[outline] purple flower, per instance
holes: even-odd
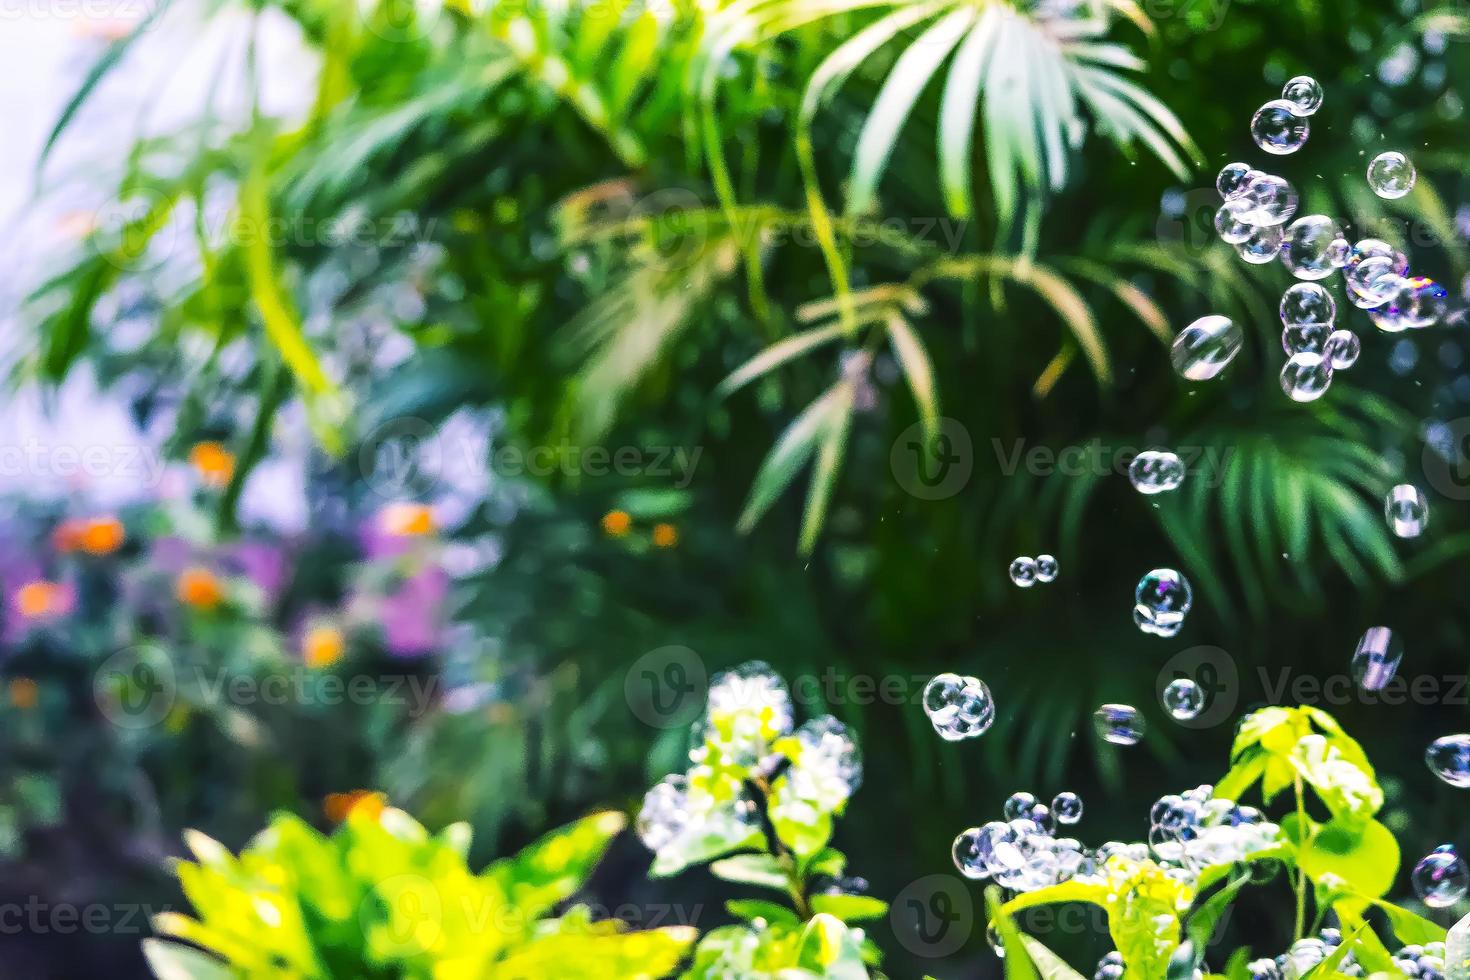
[[[405,657],[421,656],[433,652],[440,644],[444,620],[443,613],[449,585],[449,575],[439,567],[426,567],[405,580],[397,590],[384,598],[380,607],[386,647],[393,655]]]

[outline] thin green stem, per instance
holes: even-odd
[[[1303,938],[1305,921],[1305,888],[1306,876],[1299,866],[1295,867],[1295,916],[1294,941]],[[1296,808],[1298,819],[1298,833],[1305,834],[1307,828],[1302,779],[1300,773],[1295,773],[1294,778],[1294,789]]]

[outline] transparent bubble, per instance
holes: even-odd
[[[1204,707],[1205,697],[1204,692],[1196,682],[1187,678],[1179,678],[1170,682],[1163,691],[1161,700],[1166,710],[1177,720],[1189,720],[1197,717]]]
[[[1226,201],[1217,211],[1214,220],[1214,226],[1221,239],[1229,244],[1235,245],[1247,241],[1253,233],[1253,226],[1240,220],[1240,215],[1249,208],[1249,203],[1240,196]]]
[[[1470,789],[1470,734],[1457,734],[1442,737],[1434,741],[1426,750],[1426,762],[1431,771],[1443,781],[1451,786]]]
[[[1083,811],[1083,804],[1081,798],[1075,793],[1067,791],[1058,794],[1053,800],[1050,809],[1058,823],[1072,825],[1080,821]]]
[[[1212,315],[1198,318],[1175,337],[1171,350],[1171,361],[1177,373],[1188,380],[1197,381],[1209,380],[1217,376],[1238,354],[1243,342],[1243,332],[1231,319],[1221,315]]]
[[[1333,324],[1336,316],[1336,304],[1331,294],[1322,286],[1316,283],[1306,282],[1295,284],[1286,290],[1279,305],[1280,318],[1284,327],[1312,324]]]
[[[1235,246],[1238,255],[1249,264],[1262,265],[1268,264],[1278,257],[1285,234],[1279,226],[1263,226],[1254,229],[1251,236],[1243,242]]]
[[[1340,237],[1331,244],[1329,251],[1329,259],[1334,268],[1340,269],[1347,265],[1351,252],[1351,244],[1344,238]]]
[[[1030,808],[1025,817],[1034,825],[1037,830],[1047,835],[1051,835],[1055,828],[1055,820],[1049,807],[1045,804],[1037,803]]]
[[[1321,397],[1329,387],[1332,379],[1332,365],[1323,355],[1305,352],[1292,355],[1282,369],[1280,380],[1283,391],[1293,400],[1299,402],[1309,402]]]
[[[1382,690],[1393,677],[1403,657],[1403,646],[1388,627],[1372,627],[1367,630],[1360,640],[1351,662],[1351,670],[1356,683],[1364,689],[1372,691]]]
[[[1282,100],[1290,103],[1294,112],[1300,116],[1310,116],[1319,109],[1323,101],[1323,91],[1321,86],[1313,77],[1302,75],[1291,78],[1283,87]]]
[[[1223,167],[1217,176],[1216,187],[1222,199],[1230,199],[1244,190],[1252,176],[1258,173],[1246,163],[1240,162],[1233,162]]]
[[[1049,583],[1055,580],[1059,571],[1059,564],[1054,556],[1047,554],[1043,554],[1036,557],[1035,561],[1036,579],[1043,583]]]
[[[1292,185],[1285,179],[1275,175],[1263,173],[1251,179],[1242,196],[1249,206],[1239,212],[1239,220],[1254,226],[1284,226],[1295,214],[1298,204],[1298,196]]]
[[[1413,276],[1398,279],[1394,290],[1388,298],[1381,311],[1382,317],[1406,328],[1419,328],[1431,326],[1443,319],[1448,307],[1448,294],[1444,287],[1428,277]]]
[[[1329,336],[1333,333],[1331,326],[1326,324],[1309,324],[1284,328],[1282,335],[1282,345],[1288,357],[1300,353],[1323,354]]]
[[[1128,473],[1130,481],[1136,490],[1145,495],[1152,495],[1177,489],[1182,483],[1186,474],[1184,465],[1178,454],[1163,450],[1147,450],[1139,453],[1130,463]]]
[[[1295,104],[1284,99],[1269,101],[1255,113],[1250,124],[1251,136],[1261,149],[1274,155],[1283,155],[1293,153],[1304,145],[1309,135],[1309,127],[1306,117],[1297,114]]]
[[[1369,164],[1367,170],[1367,182],[1377,196],[1387,199],[1396,199],[1404,197],[1412,190],[1416,180],[1416,171],[1412,162],[1402,153],[1395,151],[1387,151],[1376,156]]]
[[[1104,704],[1094,713],[1094,727],[1099,737],[1113,744],[1129,746],[1137,744],[1145,734],[1146,724],[1141,713],[1134,707],[1122,704]]]
[[[932,720],[938,715],[942,716],[946,721],[956,713],[958,699],[966,680],[957,674],[945,672],[935,676],[926,685],[922,694],[922,705],[925,712]]]
[[[988,877],[990,873],[982,849],[982,838],[983,832],[981,828],[969,828],[957,836],[952,845],[952,858],[957,869],[968,878],[981,879]]]
[[[1022,819],[1038,802],[1033,794],[1023,791],[1018,791],[1007,798],[1003,806],[1003,813],[1007,821]]]
[[[1367,310],[1369,318],[1380,331],[1386,333],[1400,333],[1410,328],[1407,320],[1392,313],[1386,304],[1378,308],[1371,308]]]
[[[1341,232],[1334,220],[1324,215],[1310,215],[1296,219],[1287,226],[1281,251],[1282,261],[1296,278],[1306,280],[1319,280],[1331,275],[1336,267],[1333,263],[1341,240]]]
[[[1416,538],[1426,529],[1429,520],[1429,511],[1427,498],[1419,488],[1411,484],[1400,484],[1390,490],[1385,503],[1385,516],[1392,532],[1400,538]]]
[[[1361,342],[1357,335],[1350,330],[1340,329],[1331,333],[1324,346],[1324,353],[1333,369],[1344,369],[1352,367],[1359,358],[1361,351]]]
[[[1378,257],[1391,259],[1393,270],[1400,275],[1407,274],[1408,265],[1406,256],[1389,243],[1378,239],[1362,239],[1353,246],[1348,257],[1348,267],[1364,259]]]
[[[1030,557],[1022,556],[1013,560],[1009,567],[1009,575],[1012,582],[1020,588],[1030,588],[1038,579],[1036,561]]]
[[[1187,579],[1175,569],[1153,569],[1141,579],[1136,588],[1134,613],[1135,623],[1146,633],[1167,637],[1177,635],[1192,604],[1192,589]]]
[[[1383,305],[1401,289],[1403,275],[1407,272],[1407,259],[1388,243],[1375,239],[1363,239],[1354,246],[1344,270],[1345,281],[1348,287],[1348,294],[1353,303],[1361,308],[1370,309]]]
[[[1470,887],[1470,870],[1452,845],[1443,845],[1419,861],[1410,877],[1416,893],[1425,904],[1433,908],[1443,908],[1451,906],[1465,896]]]

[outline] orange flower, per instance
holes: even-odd
[[[87,522],[74,518],[62,521],[54,530],[52,536],[53,545],[59,552],[68,553],[79,550],[86,535]]]
[[[176,593],[181,602],[201,609],[212,610],[220,604],[224,597],[223,587],[216,576],[209,570],[196,566],[184,570],[179,576],[176,583]]]
[[[631,527],[632,519],[627,512],[620,510],[612,510],[605,514],[601,521],[602,530],[611,537],[620,537],[628,533]]]
[[[218,442],[204,441],[193,446],[189,454],[189,461],[198,474],[202,482],[211,487],[222,487],[229,483],[235,469],[235,457]]]
[[[408,502],[398,502],[385,506],[379,514],[380,524],[385,533],[399,537],[422,536],[431,534],[437,529],[431,508],[426,505]]]
[[[108,515],[84,522],[79,546],[89,554],[98,555],[111,554],[120,548],[126,538],[123,524],[116,518]]]
[[[341,659],[345,650],[345,640],[340,630],[330,626],[316,626],[307,631],[302,644],[303,659],[306,665],[313,668],[327,667]]]
[[[323,810],[327,819],[335,823],[345,822],[351,814],[361,814],[371,819],[375,819],[381,814],[387,803],[387,797],[381,793],[358,789],[345,793],[332,793],[327,795],[323,803]]]
[[[659,523],[653,528],[652,541],[655,547],[662,548],[672,548],[678,543],[678,532],[674,525],[667,523]]]
[[[15,605],[22,617],[33,620],[49,618],[60,615],[68,611],[70,604],[70,594],[66,588],[59,584],[43,580],[35,580],[20,587],[15,594],[14,599]]]
[[[24,710],[29,710],[36,707],[38,700],[38,685],[34,680],[26,677],[17,677],[10,680],[8,687],[9,700],[12,706]]]

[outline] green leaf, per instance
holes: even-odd
[[[839,394],[831,416],[826,423],[810,486],[799,539],[799,549],[804,554],[810,554],[824,524],[828,506],[833,495],[845,450],[855,399],[856,389],[854,383],[845,381],[836,386]],[[826,845],[825,836],[815,849]],[[803,855],[811,851],[800,851]]]
[[[830,325],[805,331],[786,338],[771,345],[730,374],[714,389],[714,397],[718,399],[724,398],[777,367],[844,335],[844,327],[839,322]]]
[[[813,402],[789,425],[765,459],[754,480],[750,496],[737,524],[740,533],[748,533],[792,482],[809,459],[834,416],[841,408],[841,384],[830,389]]]
[[[955,217],[966,218],[972,214],[971,163],[974,126],[987,64],[993,46],[1000,15],[994,7],[987,6],[958,49],[948,74],[942,98],[938,136],[940,174],[947,208]]]
[[[157,980],[231,980],[235,975],[227,966],[203,952],[181,944],[150,938],[142,940],[142,950],[148,965]]]
[[[920,337],[910,324],[901,316],[895,314],[889,317],[887,324],[889,338],[919,410],[927,442],[931,444],[938,438],[939,405],[933,367],[928,353]]]
[[[888,904],[880,899],[865,895],[819,894],[811,897],[809,903],[814,911],[827,913],[847,923],[882,919],[888,912]]]
[[[1383,896],[1392,885],[1398,869],[1400,857],[1399,846],[1392,833],[1375,819],[1360,825],[1338,818],[1319,827],[1298,849],[1297,864],[1314,882],[1330,875],[1341,879],[1364,898],[1371,900]]]
[[[1021,934],[1008,910],[1014,902],[1002,905],[999,888],[993,885],[986,888],[984,894],[989,923],[993,926],[1006,953],[1004,967],[1006,980],[1039,980],[1036,968],[1032,962]]]
[[[1402,945],[1442,942],[1447,939],[1447,930],[1438,924],[1416,913],[1380,899],[1373,899],[1371,903],[1384,912],[1396,937]]]
[[[851,931],[835,917],[819,913],[808,923],[801,937],[798,949],[797,967],[811,971],[828,980],[868,980],[868,972],[863,959],[861,947]]]
[[[770,854],[743,854],[714,862],[709,869],[715,876],[727,881],[773,889],[785,893],[789,890],[791,879],[787,870],[780,860]]]
[[[725,907],[731,914],[747,922],[751,922],[757,919],[764,919],[768,923],[781,923],[795,926],[800,923],[800,919],[792,909],[774,902],[757,899],[734,899],[726,902]]]
[[[1024,933],[1020,933],[1019,937],[1030,959],[1043,980],[1083,980],[1082,975],[1075,971],[1058,956],[1039,941]]]

